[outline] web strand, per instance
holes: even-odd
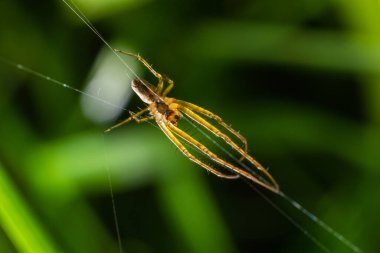
[[[331,227],[321,220],[315,215],[306,209],[300,204],[293,199],[282,191],[280,190],[277,194],[280,196],[302,213],[312,221],[334,237],[346,246],[352,251],[356,253],[364,253],[361,249]],[[326,252],[329,252],[326,247],[313,236],[305,229],[278,206],[261,192],[260,190],[253,186],[252,182],[245,179],[243,180],[253,189],[260,194],[263,198],[286,218],[318,246]],[[267,180],[260,175],[253,169],[245,164],[238,158],[222,146],[213,138],[205,131],[196,125],[189,119],[186,117],[184,117],[189,123],[221,150],[237,163],[248,171],[254,175],[263,182],[267,184],[271,184]]]
[[[136,73],[120,56],[110,45],[106,39],[102,36],[91,22],[77,6],[72,0],[62,0],[68,8],[72,10],[79,19],[83,21],[83,23],[87,25],[92,32],[98,37],[115,56],[122,64],[126,69],[124,72],[129,79],[132,79],[128,71],[136,78],[142,80]],[[120,232],[117,214],[115,202],[114,197],[111,177],[109,169],[107,165],[106,166],[108,176],[108,180],[111,198],[112,202],[113,212],[118,241],[120,253],[123,253],[123,251]],[[126,109],[119,107],[119,109],[126,110]],[[108,157],[105,158],[108,159]]]
[[[321,220],[315,215],[306,209],[300,204],[282,191],[278,191],[278,195],[280,196],[288,202],[312,221],[345,245],[352,251],[358,253],[364,253],[361,249],[331,227]],[[14,63],[0,56],[0,61],[8,65],[9,65],[38,77],[46,80],[84,95],[110,106],[126,111],[126,109],[94,95],[90,94],[66,84],[32,69],[19,64]],[[272,201],[267,197],[258,189],[251,184],[253,183],[245,181],[248,185],[257,192],[271,205],[312,241],[325,252],[330,252],[327,248],[291,217]],[[239,159],[213,139],[210,135],[196,125],[190,120],[188,118],[184,117],[189,123],[232,159],[262,181],[269,184],[267,180],[257,173],[251,168],[239,160]],[[113,209],[115,206],[112,188],[109,188],[113,204]],[[119,228],[116,225],[118,240],[120,240]],[[117,224],[117,219],[116,210],[114,210],[114,219]],[[112,183],[109,181],[110,187],[112,187]],[[109,179],[111,181],[110,175],[108,175]],[[121,245],[121,241],[119,241],[119,245]],[[155,126],[150,121],[151,125]],[[122,253],[122,249],[119,250]]]
[[[124,108],[110,102],[101,98],[101,97],[93,95],[89,93],[85,92],[70,85],[57,80],[49,76],[43,74],[37,71],[27,67],[21,64],[18,64],[11,61],[0,56],[0,61],[8,65],[16,68],[22,71],[26,72],[35,76],[43,79],[56,84],[64,88],[66,88],[74,91],[85,96],[90,97],[90,98],[101,102],[109,106],[125,111],[127,111],[128,110]]]
[[[119,249],[119,253],[123,253],[123,249],[122,245],[121,234],[119,227],[119,224],[117,212],[115,200],[111,175],[110,169],[108,165],[109,158],[108,151],[106,148],[106,142],[105,135],[103,135],[104,139],[103,137],[104,145],[103,144],[104,149],[105,158],[104,156],[105,163],[104,166],[106,168],[108,183],[111,198],[113,214],[116,231]]]
[[[278,194],[280,196],[311,220],[349,248],[352,252],[362,253],[363,251],[339,233],[325,223],[312,213],[306,209],[300,204],[280,190]],[[33,75],[74,91],[81,94],[123,111],[127,111],[125,108],[121,107],[99,97],[88,93],[36,71],[21,64],[17,64],[2,57],[0,57],[0,61],[6,64]],[[115,51],[92,24],[88,19],[71,0],[62,0],[67,7],[98,37],[123,65],[127,69],[124,72],[128,78],[132,79],[128,71],[136,78],[141,79],[125,61]],[[330,252],[325,246],[305,229],[258,189],[249,181],[245,179],[245,182],[279,212],[312,241],[325,252]],[[215,145],[219,148],[237,163],[256,176],[261,180],[269,184],[266,179],[257,174],[252,168],[243,163],[234,155],[223,147],[205,132],[188,119],[183,117]],[[106,166],[113,208],[113,212],[120,251],[122,253],[123,253],[121,242],[121,238],[118,223],[111,178],[108,166]]]
[[[277,211],[306,236],[322,250],[325,252],[332,252],[314,236],[307,230],[304,228],[287,213],[276,204],[254,185],[254,183],[250,181],[243,177],[243,181],[248,184],[249,187],[255,191],[268,203]]]
[[[86,16],[80,10],[74,3],[73,1],[69,0],[61,0],[87,27],[105,44],[107,48],[109,48],[115,56],[129,72],[133,74],[137,79],[141,79],[135,72],[123,59],[114,49],[104,38],[92,24]],[[128,72],[127,71],[123,72],[126,74],[128,78],[132,79]]]
[[[303,206],[287,195],[283,192],[281,190],[278,194],[282,197],[288,202],[295,208],[301,212],[311,220],[317,224],[340,241],[354,252],[359,253],[363,253],[363,251],[358,247],[335,230],[309,211],[303,207]]]

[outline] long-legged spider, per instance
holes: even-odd
[[[151,65],[146,60],[140,56],[132,53],[114,49],[116,52],[121,53],[135,57],[145,65],[158,80],[157,86],[152,85],[146,81],[139,79],[132,80],[131,85],[133,90],[148,107],[136,113],[131,113],[130,117],[106,130],[106,132],[125,124],[133,120],[139,123],[154,119],[160,128],[185,156],[210,172],[220,177],[228,179],[235,179],[242,176],[276,193],[280,191],[277,183],[274,179],[264,167],[247,153],[247,142],[244,137],[228,125],[217,115],[209,111],[194,104],[166,96],[174,85],[173,81],[167,77],[162,75],[153,69]],[[211,151],[203,144],[192,137],[184,131],[177,127],[179,120],[185,115],[218,137],[222,139],[243,157],[240,160],[246,159],[268,178],[264,179],[260,176],[255,175],[224,160]],[[235,175],[227,175],[213,168],[200,160],[196,157],[181,143],[177,137],[191,145],[216,163],[225,168],[229,169],[235,173]],[[241,140],[244,145],[244,149],[241,148],[229,137],[198,114],[200,114],[214,120],[219,124]],[[164,89],[165,82],[169,85]],[[138,118],[147,113],[148,115]]]

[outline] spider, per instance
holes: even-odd
[[[219,177],[229,179],[236,179],[242,176],[276,193],[279,193],[279,187],[277,183],[268,171],[257,161],[247,153],[247,141],[243,136],[228,125],[217,115],[205,109],[194,104],[166,96],[174,86],[174,82],[169,78],[155,71],[149,63],[142,57],[133,53],[120,50],[114,48],[115,52],[131,56],[136,58],[145,65],[158,80],[158,84],[155,87],[145,80],[137,79],[132,80],[131,87],[144,103],[148,104],[148,106],[136,113],[129,112],[130,117],[106,130],[108,132],[133,120],[139,123],[151,120],[155,120],[157,124],[164,133],[187,158]],[[250,172],[234,165],[221,158],[211,151],[203,144],[195,139],[184,131],[177,127],[178,121],[185,115],[209,131],[216,136],[222,139],[232,148],[242,156],[240,161],[246,159],[269,179],[270,183],[266,180],[259,176],[254,175]],[[195,156],[180,142],[178,138],[182,139],[216,163],[223,167],[232,171],[235,175],[228,175],[221,172],[201,161]],[[232,139],[202,117],[199,114],[212,119],[238,138],[243,143],[244,148],[239,147]],[[167,87],[163,88],[166,81]]]

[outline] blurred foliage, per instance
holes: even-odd
[[[78,5],[111,44],[123,45],[147,58],[156,69],[172,78],[176,85],[170,95],[201,105],[220,115],[248,138],[251,153],[269,168],[283,190],[366,252],[377,252],[380,203],[378,193],[380,158],[380,7],[376,1],[259,0],[221,1],[150,1],[117,0],[113,1],[77,1]],[[102,132],[114,122],[97,125],[83,115],[79,94],[0,62],[0,114],[2,118],[0,128],[0,252],[119,252],[109,181],[111,181],[123,252],[322,252],[317,246],[268,204],[241,180],[231,181],[217,179],[183,157],[158,129],[148,124],[131,124],[108,134]],[[62,1],[2,0],[0,4],[0,55],[83,90],[96,58],[105,46]],[[314,235],[332,252],[349,252],[345,246],[278,197],[262,190],[293,218]],[[135,96],[126,108],[134,110],[144,105]],[[147,71],[143,76],[150,79]]]

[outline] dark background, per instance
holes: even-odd
[[[218,114],[248,139],[251,154],[266,166],[279,183],[282,190],[366,252],[377,252],[379,219],[380,117],[380,6],[370,1],[271,0],[239,1],[138,1],[134,0],[82,1],[75,1],[111,45],[141,54],[160,72],[169,75],[176,84],[170,95],[202,106]],[[83,113],[86,106],[80,94],[0,62],[0,141],[0,252],[119,252],[108,175],[111,179],[122,247],[125,252],[324,252],[242,180],[230,181],[214,177],[189,161],[166,139],[165,135],[152,125],[132,123],[109,134],[102,133],[118,119],[97,123]],[[38,1],[2,0],[0,4],[0,53],[2,57],[45,74],[83,91],[109,50],[62,1]],[[332,252],[350,252],[348,248],[277,195],[257,187]],[[133,59],[123,57],[139,75],[153,81],[152,76]],[[124,106],[129,110],[137,111],[144,104],[135,96]],[[104,103],[94,102],[99,107],[110,107]],[[104,90],[112,83],[111,79],[104,83]],[[119,72],[125,71],[116,60]],[[125,111],[118,120],[128,115]]]

